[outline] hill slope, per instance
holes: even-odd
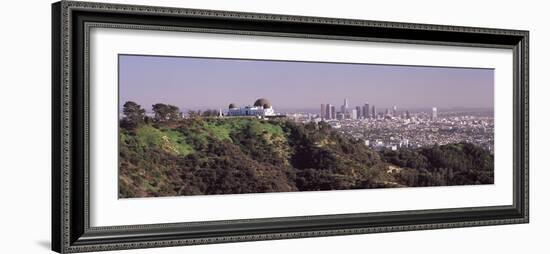
[[[220,194],[328,190],[392,187],[492,183],[492,155],[470,144],[462,144],[396,152],[375,152],[361,143],[342,136],[325,123],[301,124],[283,120],[271,121],[249,118],[196,118],[179,121],[175,123],[151,124],[129,129],[121,128],[120,143],[119,198],[132,197]]]

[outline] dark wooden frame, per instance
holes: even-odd
[[[64,253],[216,243],[354,234],[522,223],[528,223],[528,143],[528,31],[355,20],[187,9],[63,1],[52,5],[52,250]],[[445,209],[310,216],[203,222],[102,227],[89,227],[88,157],[88,32],[91,27],[107,27],[130,29],[186,31],[292,37],[391,42],[434,45],[457,45],[462,46],[512,49],[514,72],[513,78],[514,94],[513,111],[514,131],[513,140],[514,146],[513,159],[514,181],[513,206],[472,207]]]

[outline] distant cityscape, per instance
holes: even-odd
[[[395,105],[390,108],[378,109],[375,105],[371,105],[367,102],[361,105],[352,107],[346,98],[342,103],[337,111],[336,105],[330,104],[321,104],[318,113],[296,112],[286,114],[286,116],[299,122],[324,121],[328,123],[335,129],[344,134],[363,141],[366,145],[375,149],[388,149],[395,150],[403,148],[415,148],[437,144],[442,145],[452,143],[467,142],[476,144],[492,152],[494,148],[494,122],[493,111],[489,109],[483,110],[470,110],[466,109],[456,110],[448,110],[439,113],[436,106],[427,111],[402,109]]]

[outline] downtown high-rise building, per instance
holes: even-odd
[[[342,113],[343,117],[343,119],[345,119],[349,118],[350,114],[349,110],[349,106],[348,99],[346,98],[344,99],[344,103],[342,106],[341,104],[340,113]]]
[[[368,102],[364,104],[363,109],[363,118],[367,119],[371,117],[370,116],[369,103]]]
[[[344,100],[344,107],[346,111],[348,110],[349,106],[348,100],[346,97]]]
[[[321,119],[325,119],[326,115],[326,109],[325,104],[321,104],[320,113],[320,115],[319,113]]]
[[[336,119],[336,106],[334,105],[330,105],[329,103],[330,107],[331,119]]]
[[[376,119],[377,118],[377,114],[375,105],[372,105],[372,118]]]
[[[330,104],[326,104],[325,115],[325,119],[333,119],[332,115],[332,110],[333,106]]]
[[[437,107],[433,107],[432,110],[431,119],[432,121],[436,121],[437,119]]]
[[[344,115],[344,119],[349,113],[349,109],[348,111],[349,107],[348,100],[347,98],[344,99],[344,103],[341,107],[341,111]]]
[[[357,112],[357,116],[356,118],[358,119],[363,117],[362,108],[361,106],[356,106],[356,108],[355,108]]]
[[[358,113],[357,109],[353,109],[351,112],[350,117],[351,119],[356,120],[358,117]]]

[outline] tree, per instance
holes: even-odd
[[[123,111],[124,117],[122,120],[121,125],[122,127],[130,129],[131,128],[135,128],[144,122],[145,117],[145,109],[141,108],[142,107],[138,104],[132,101],[128,101],[124,103],[123,107]]]
[[[203,112],[202,111],[202,116],[205,117],[215,117],[219,115],[219,111],[212,109],[208,109]]]
[[[197,118],[201,116],[202,112],[201,110],[193,111],[195,110],[189,110],[187,113],[188,117],[191,118]]]
[[[153,112],[155,113],[154,120],[158,121],[159,122],[174,121],[182,119],[182,114],[179,109],[178,107],[171,105],[159,103],[153,105]]]

